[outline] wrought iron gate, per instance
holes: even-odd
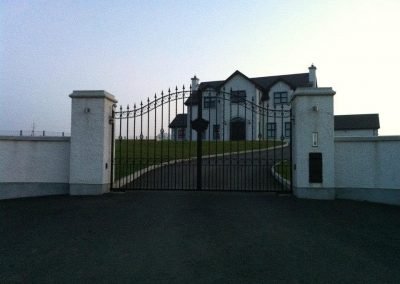
[[[167,92],[132,107],[114,107],[113,114],[112,160],[111,177],[113,181],[111,190],[155,189],[160,190],[217,190],[252,191],[291,192],[292,165],[291,136],[291,126],[292,122],[290,106],[286,104],[280,104],[272,107],[255,96],[249,100],[243,91],[199,91],[186,90],[184,89]]]

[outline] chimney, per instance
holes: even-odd
[[[195,74],[193,78],[191,78],[191,81],[192,91],[197,91],[199,84],[199,78],[195,77],[197,76]]]
[[[309,70],[309,82],[312,87],[316,88],[317,86],[316,69],[317,69],[313,64],[308,68]]]

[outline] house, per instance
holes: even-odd
[[[192,79],[192,93],[185,102],[187,109],[184,114],[178,114],[169,126],[172,131],[172,140],[197,140],[197,133],[190,126],[191,121],[197,118],[200,92],[202,96],[202,117],[210,122],[203,136],[203,140],[247,140],[270,139],[286,140],[290,139],[291,125],[290,104],[293,93],[298,87],[317,87],[316,66],[310,65],[308,73],[302,73],[250,78],[237,70],[225,80],[201,82],[195,75]],[[360,114],[358,115],[341,115],[335,116],[335,136],[377,136],[379,127],[379,114]]]
[[[359,114],[355,115],[335,115],[334,122],[335,136],[350,136],[365,137],[378,136],[378,130],[380,127],[379,114]]]
[[[171,136],[175,139],[197,140],[197,133],[190,126],[190,122],[197,118],[200,91],[202,95],[202,117],[209,121],[209,125],[203,136],[203,140],[246,140],[269,139],[290,139],[290,102],[293,92],[299,87],[317,87],[316,68],[313,64],[306,73],[291,74],[249,78],[238,70],[224,80],[203,82],[199,83],[199,79],[195,75],[192,79],[192,93],[185,102],[187,108],[186,115],[186,124],[183,123],[184,114],[178,114],[169,126],[176,135]]]

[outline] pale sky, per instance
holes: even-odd
[[[189,85],[191,77],[195,74],[203,81],[224,80],[237,69],[250,77],[309,72],[308,68],[313,62],[316,68],[319,87],[332,87],[337,93],[335,97],[335,114],[379,113],[381,125],[380,135],[400,135],[399,101],[400,93],[397,85],[400,72],[400,0],[326,1],[270,1],[266,0],[256,1],[201,1],[197,0],[167,1],[92,1],[0,0],[0,130],[30,130],[34,120],[37,130],[70,131],[70,99],[68,95],[74,90],[104,89],[113,94],[124,105],[136,103],[171,87]]]

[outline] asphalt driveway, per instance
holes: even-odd
[[[92,197],[73,197],[63,196],[0,201],[0,282],[120,282],[143,283],[254,283],[278,282],[297,283],[400,283],[400,207],[349,201],[329,201],[301,200],[288,196],[278,196],[266,193],[224,192],[197,192],[136,191]]]
[[[291,190],[277,183],[271,173],[271,169],[279,160],[290,160],[290,151],[289,147],[285,147],[269,150],[253,151],[237,154],[228,154],[215,156],[210,158],[205,156],[202,162],[202,189],[207,190],[230,191],[254,191],[287,192]],[[195,157],[191,161],[172,163],[144,173],[134,181],[127,178],[127,186],[123,187],[125,189],[158,189],[168,190],[172,189],[193,190],[197,188],[197,161]]]

